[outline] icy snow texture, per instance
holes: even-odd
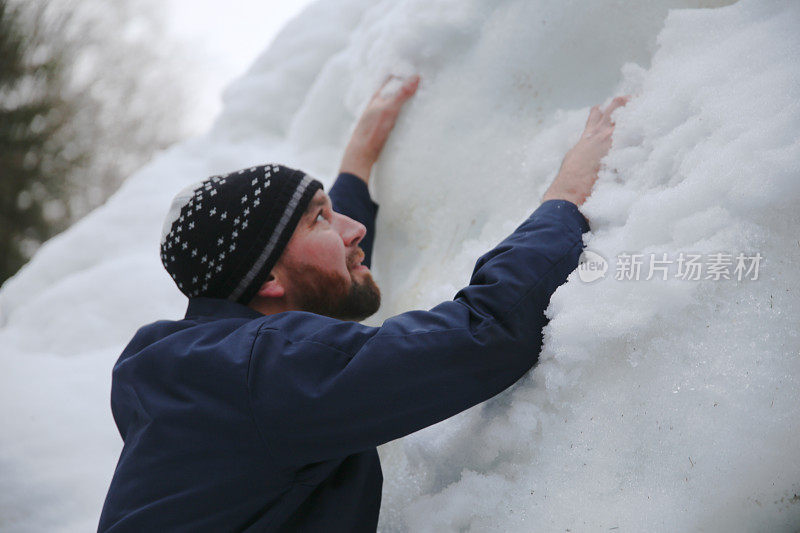
[[[403,310],[428,307],[452,296],[467,280],[475,259],[513,229],[533,208],[581,130],[590,106],[623,92],[636,95],[618,114],[614,143],[594,193],[583,209],[593,225],[587,246],[611,260],[619,253],[759,252],[765,257],[759,281],[615,281],[612,274],[593,284],[580,283],[576,274],[553,296],[540,365],[509,391],[456,417],[381,448],[385,480],[382,531],[424,531],[793,531],[800,527],[800,343],[796,333],[800,302],[795,274],[800,257],[798,198],[800,191],[800,4],[791,0],[743,0],[727,8],[667,10],[717,6],[730,2],[638,1],[328,0],[312,5],[285,30],[242,79],[227,90],[225,110],[209,134],[168,151],[131,178],[115,197],[73,229],[51,241],[0,293],[3,327],[0,331],[0,528],[9,531],[85,531],[94,528],[120,446],[108,408],[109,370],[134,329],[151,320],[181,316],[185,302],[158,263],[159,228],[172,196],[185,185],[214,173],[274,160],[301,167],[330,183],[354,118],[386,73],[421,73],[423,86],[405,110],[374,175],[374,193],[381,204],[374,271],[387,296],[379,320]]]

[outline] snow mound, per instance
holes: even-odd
[[[373,192],[380,205],[374,269],[386,301],[374,323],[406,309],[428,307],[451,297],[468,280],[475,258],[501,239],[533,209],[583,127],[590,106],[625,92],[635,97],[617,113],[615,139],[594,193],[583,208],[593,226],[586,245],[609,263],[605,278],[586,284],[576,272],[552,298],[540,365],[510,390],[451,419],[380,448],[385,476],[381,531],[795,531],[800,524],[800,385],[799,295],[791,274],[800,260],[796,202],[800,192],[800,4],[791,0],[692,1],[596,2],[441,0],[324,0],[310,6],[283,31],[243,78],[227,89],[224,111],[208,134],[169,150],[135,175],[107,204],[50,243],[0,291],[0,528],[9,531],[83,531],[94,528],[120,447],[108,405],[111,366],[133,332],[146,321],[181,316],[186,303],[158,262],[160,224],[175,192],[211,174],[275,160],[305,169],[329,185],[358,111],[386,73],[421,73],[423,85],[403,113],[374,175]],[[676,261],[649,277],[653,257],[674,260],[682,254],[731,254],[731,279],[680,279]],[[737,254],[763,257],[757,279],[737,279],[733,269]],[[624,255],[645,257],[640,280],[619,280]]]

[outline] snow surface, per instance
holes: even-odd
[[[428,307],[450,297],[467,281],[475,259],[502,238],[536,206],[565,152],[579,136],[590,106],[625,92],[635,98],[618,113],[614,144],[591,199],[583,207],[593,226],[587,246],[610,260],[620,253],[758,252],[765,257],[758,280],[616,281],[612,275],[589,285],[574,275],[552,298],[540,365],[510,390],[451,419],[380,448],[385,480],[380,528],[384,531],[796,531],[800,526],[800,341],[797,334],[800,300],[794,274],[800,261],[797,202],[800,186],[800,3],[793,0],[690,1],[436,0],[324,0],[311,5],[284,30],[244,77],[227,90],[225,109],[208,134],[171,149],[134,175],[110,201],[70,230],[52,240],[0,291],[0,527],[5,531],[85,531],[94,529],[121,445],[109,410],[110,371],[119,352],[138,326],[156,319],[182,316],[185,301],[158,262],[159,230],[173,194],[206,175],[271,161],[299,166],[330,184],[351,126],[378,82],[389,72],[422,74],[422,87],[405,109],[375,173],[373,191],[381,206],[374,271],[386,298],[376,322],[402,310]]]

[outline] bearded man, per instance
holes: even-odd
[[[514,233],[478,260],[469,285],[451,300],[426,311],[412,311],[390,318],[377,328],[355,322],[377,312],[381,296],[369,270],[377,206],[370,198],[366,183],[402,106],[417,90],[419,77],[411,77],[392,95],[377,91],[358,122],[344,155],[340,173],[328,197],[319,183],[302,172],[276,164],[257,166],[210,178],[178,194],[167,217],[161,243],[161,262],[190,302],[183,320],[159,321],[138,330],[113,369],[111,400],[113,414],[124,444],[101,515],[98,531],[376,531],[383,479],[376,447],[445,419],[494,396],[513,384],[537,362],[549,298],[577,265],[588,223],[578,209],[590,193],[602,158],[611,145],[611,112],[627,100],[618,97],[604,110],[592,108],[583,137],[568,154],[540,206]]]

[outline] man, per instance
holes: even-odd
[[[376,207],[366,190],[370,174],[403,104],[417,90],[418,77],[406,80],[395,94],[376,93],[358,123],[343,158],[342,172],[327,197],[319,183],[298,171],[278,165],[260,166],[209,179],[177,196],[167,220],[161,246],[163,264],[190,301],[184,320],[157,322],[140,329],[122,354],[113,371],[112,408],[124,445],[100,518],[99,531],[375,531],[378,518],[383,478],[376,447],[445,419],[499,393],[517,381],[537,360],[549,297],[577,265],[588,224],[577,208],[590,193],[602,158],[610,147],[613,125],[609,115],[626,101],[617,97],[607,109],[592,108],[583,137],[567,156],[538,209],[511,235],[477,262],[471,282],[453,298],[427,311],[411,311],[386,320],[381,327],[368,327],[355,322],[377,311],[381,296],[369,272]]]

